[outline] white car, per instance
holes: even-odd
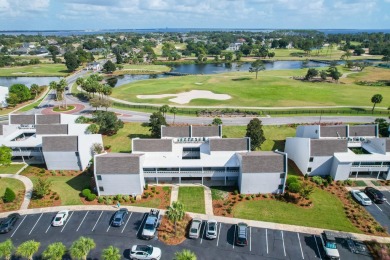
[[[52,222],[52,226],[63,226],[69,215],[69,210],[61,210],[63,211],[59,211],[54,218]]]
[[[209,239],[213,239],[217,238],[217,228],[218,224],[216,220],[208,220],[206,226],[206,237]]]
[[[363,192],[358,190],[352,190],[350,191],[352,195],[360,204],[365,205],[372,205],[372,202],[370,198]]]
[[[161,249],[157,247],[154,247],[150,245],[133,245],[131,249],[130,255],[130,259],[144,260],[160,260],[161,256]]]
[[[199,238],[200,234],[201,227],[202,223],[202,220],[198,218],[193,218],[191,224],[189,231],[189,238],[191,238],[195,239]]]
[[[337,248],[337,245],[335,236],[332,232],[326,231],[324,231],[321,235],[321,239],[322,245],[324,249],[326,255],[328,259],[335,260],[339,260],[340,258],[339,252]]]

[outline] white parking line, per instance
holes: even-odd
[[[297,233],[299,243],[302,256],[302,259],[304,259],[304,256],[301,244],[299,233]]]
[[[382,209],[375,203],[372,203],[379,209],[382,213]]]
[[[65,224],[61,230],[61,234],[62,233],[66,226],[69,222],[74,212],[73,210],[72,212],[68,219],[67,219]]]
[[[20,226],[24,221],[26,219],[27,215],[25,215],[25,216],[21,222],[19,224],[11,236],[12,238]]]
[[[131,212],[121,232],[122,233],[123,233],[132,215],[132,212]]]
[[[233,248],[234,250],[235,238],[237,225],[235,225],[234,232],[233,246]]]
[[[137,231],[137,235],[138,235],[140,230],[143,225],[144,220],[144,218],[145,220],[147,215],[145,214],[142,219],[141,223]]]
[[[108,232],[111,226],[114,219],[113,217],[111,220],[112,221],[110,221],[107,229],[106,232]]]
[[[284,240],[283,231],[281,231],[282,239],[284,254],[285,258],[286,257],[286,253]]]
[[[322,260],[321,255],[317,242],[316,238],[313,234],[313,237],[315,241],[316,246],[318,251],[318,255],[320,259],[321,260]]]
[[[266,241],[267,255],[269,251],[268,250],[268,242],[267,229],[266,230]]]
[[[217,245],[216,246],[218,247],[220,235],[221,229],[221,223],[218,224],[220,224],[218,232],[217,241]]]
[[[81,226],[89,212],[88,210],[81,222],[76,231],[77,232]]]
[[[249,232],[250,230],[249,235],[250,233],[249,239],[250,247],[249,245],[250,252],[251,250],[251,227],[249,227]]]
[[[388,201],[385,201],[389,206],[390,204]]]
[[[103,213],[103,211],[102,211],[97,220],[95,224],[92,229],[93,232],[95,228]]]
[[[46,234],[52,225],[53,219],[55,216],[56,215],[54,215],[48,227],[45,232]]]
[[[30,231],[29,234],[30,235],[34,229],[41,218],[43,214],[42,212],[41,214],[36,222]]]
[[[206,227],[206,222],[204,222],[204,225],[203,234],[200,241],[200,244],[202,244],[203,238],[205,233]],[[203,223],[202,222],[202,224],[203,224]]]

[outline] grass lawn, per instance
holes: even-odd
[[[66,76],[69,74],[65,64],[35,64],[37,65],[32,65],[17,67],[13,67],[1,68],[0,71],[0,76],[5,77],[5,76],[9,77],[10,76],[14,77],[19,76],[58,76],[63,77],[61,76]]]
[[[118,70],[113,73],[114,75],[133,74],[152,74],[154,73],[159,74],[164,72],[168,72],[171,70],[170,67],[163,65],[150,65],[144,64],[140,65],[132,64],[124,64],[124,66],[122,70]]]
[[[57,192],[59,195],[63,206],[64,205],[78,205],[82,204],[80,198],[79,194],[84,188],[89,187],[90,182],[90,178],[87,174],[83,174],[76,176],[51,176],[47,178],[52,182],[51,190]],[[29,177],[33,182],[35,184],[39,177]]]
[[[131,139],[134,138],[138,137],[143,138],[150,138],[150,136],[149,127],[142,126],[142,124],[138,123],[125,123],[123,128],[119,130],[117,134],[112,136],[103,136],[103,142],[105,146],[107,145],[111,145],[111,152],[130,152],[132,148],[131,145]]]
[[[179,191],[178,200],[182,203],[183,203],[185,211],[189,212],[198,213],[204,214],[205,212],[204,187],[179,187]]]
[[[164,78],[140,81],[124,85],[114,89],[112,96],[123,100],[140,103],[154,103],[175,105],[169,101],[170,97],[158,99],[138,99],[137,95],[175,94],[185,92],[192,90],[211,90],[217,94],[227,94],[231,96],[231,99],[221,101],[202,98],[192,100],[186,105],[195,106],[234,106],[261,107],[294,107],[299,106],[303,107],[312,106],[371,106],[371,97],[378,93],[382,94],[384,100],[390,99],[390,89],[381,87],[365,86],[359,86],[353,82],[362,74],[369,74],[372,79],[377,78],[376,74],[383,75],[388,72],[388,70],[377,68],[368,68],[364,71],[348,75],[346,79],[342,78],[339,84],[322,82],[304,82],[289,78],[293,75],[300,76],[305,76],[306,70],[270,71],[266,71],[260,72],[257,81],[253,74],[248,72],[238,72],[210,75],[192,75],[188,76]],[[348,78],[352,76],[356,78],[353,80]]]
[[[234,217],[254,220],[265,221],[288,224],[315,227],[320,228],[337,230],[350,232],[361,233],[361,231],[352,225],[345,215],[342,202],[335,196],[325,191],[316,188],[312,195],[313,207],[308,209],[299,207],[294,204],[271,200],[245,201],[238,203],[233,209],[233,213]]]
[[[0,174],[14,174],[21,169],[24,165],[25,164],[11,164],[8,166],[0,166]]]
[[[24,186],[23,182],[20,181],[20,180],[8,178],[1,178],[0,181],[0,197],[3,197],[5,192],[5,190],[7,187],[12,189],[15,193],[16,194],[18,194],[19,191],[23,191],[25,187]]]
[[[154,198],[150,200],[145,202],[136,202],[130,205],[134,206],[144,207],[153,208],[158,208],[161,203],[161,200],[158,198]]]

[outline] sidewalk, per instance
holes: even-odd
[[[21,210],[25,210],[28,209],[28,206],[30,202],[33,190],[33,185],[32,181],[28,178],[24,176],[20,175],[17,175],[26,167],[24,167],[16,174],[1,174],[1,176],[0,177],[5,178],[11,178],[20,180],[24,184],[25,188],[25,194],[23,202],[20,208]]]
[[[324,229],[309,227],[291,225],[260,221],[248,220],[235,218],[231,218],[219,216],[213,216],[211,217],[205,214],[187,213],[192,217],[197,217],[203,220],[208,220],[212,218],[220,222],[228,224],[236,224],[240,222],[244,222],[253,227],[287,231],[311,234],[318,235],[322,233]],[[17,211],[15,211],[21,214],[34,214],[41,213],[56,212],[61,210],[66,209],[73,211],[89,210],[110,211],[114,211],[118,208],[114,205],[110,206],[104,205],[78,205],[76,206],[67,206],[53,207],[32,209],[28,209]],[[380,243],[390,243],[390,237],[381,237],[362,234],[352,233],[347,233],[352,236],[358,240],[375,240]],[[141,213],[148,213],[150,210],[150,208],[145,207],[125,206],[121,207],[123,208],[127,208],[129,211]],[[14,212],[7,212],[5,213],[0,213],[0,218],[3,218]],[[165,210],[160,210],[161,214],[165,214]],[[333,231],[339,233],[345,234],[346,232]]]

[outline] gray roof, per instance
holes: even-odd
[[[163,126],[162,129],[161,133],[161,137],[190,137],[190,126],[179,126],[171,127]]]
[[[311,145],[311,156],[333,156],[335,152],[336,153],[341,152],[346,152],[348,151],[347,144],[347,140],[339,139],[312,139],[311,141],[310,139]]]
[[[109,153],[104,155],[98,156],[96,158],[96,174],[140,174],[140,158],[141,154],[114,153]]]
[[[376,125],[359,125],[355,126],[350,126],[349,129],[349,135],[350,137],[361,136],[376,136]]]
[[[55,114],[51,115],[37,115],[36,118],[36,124],[59,124],[61,123],[60,118],[60,114]]]
[[[10,124],[35,124],[35,115],[11,115],[10,118]]]
[[[76,136],[43,136],[42,139],[42,148],[43,152],[74,152],[78,151],[78,137]]]
[[[285,162],[285,155],[273,152],[257,151],[256,152],[240,153],[242,157],[242,162],[241,169],[242,173],[284,173],[286,168]]]
[[[56,125],[44,124],[40,125],[36,125],[36,134],[39,135],[43,135],[60,134],[68,134],[68,125],[62,124]]]
[[[142,152],[171,152],[172,150],[172,140],[170,139],[133,139],[133,145],[132,149],[133,151]]]
[[[209,141],[210,147],[210,151],[239,151],[250,150],[249,145],[249,139],[247,138],[210,138]]]
[[[347,126],[345,125],[337,125],[335,126],[320,126],[320,136],[323,137],[347,137]]]
[[[218,126],[192,126],[192,137],[206,137],[221,136],[220,133],[220,127]]]

